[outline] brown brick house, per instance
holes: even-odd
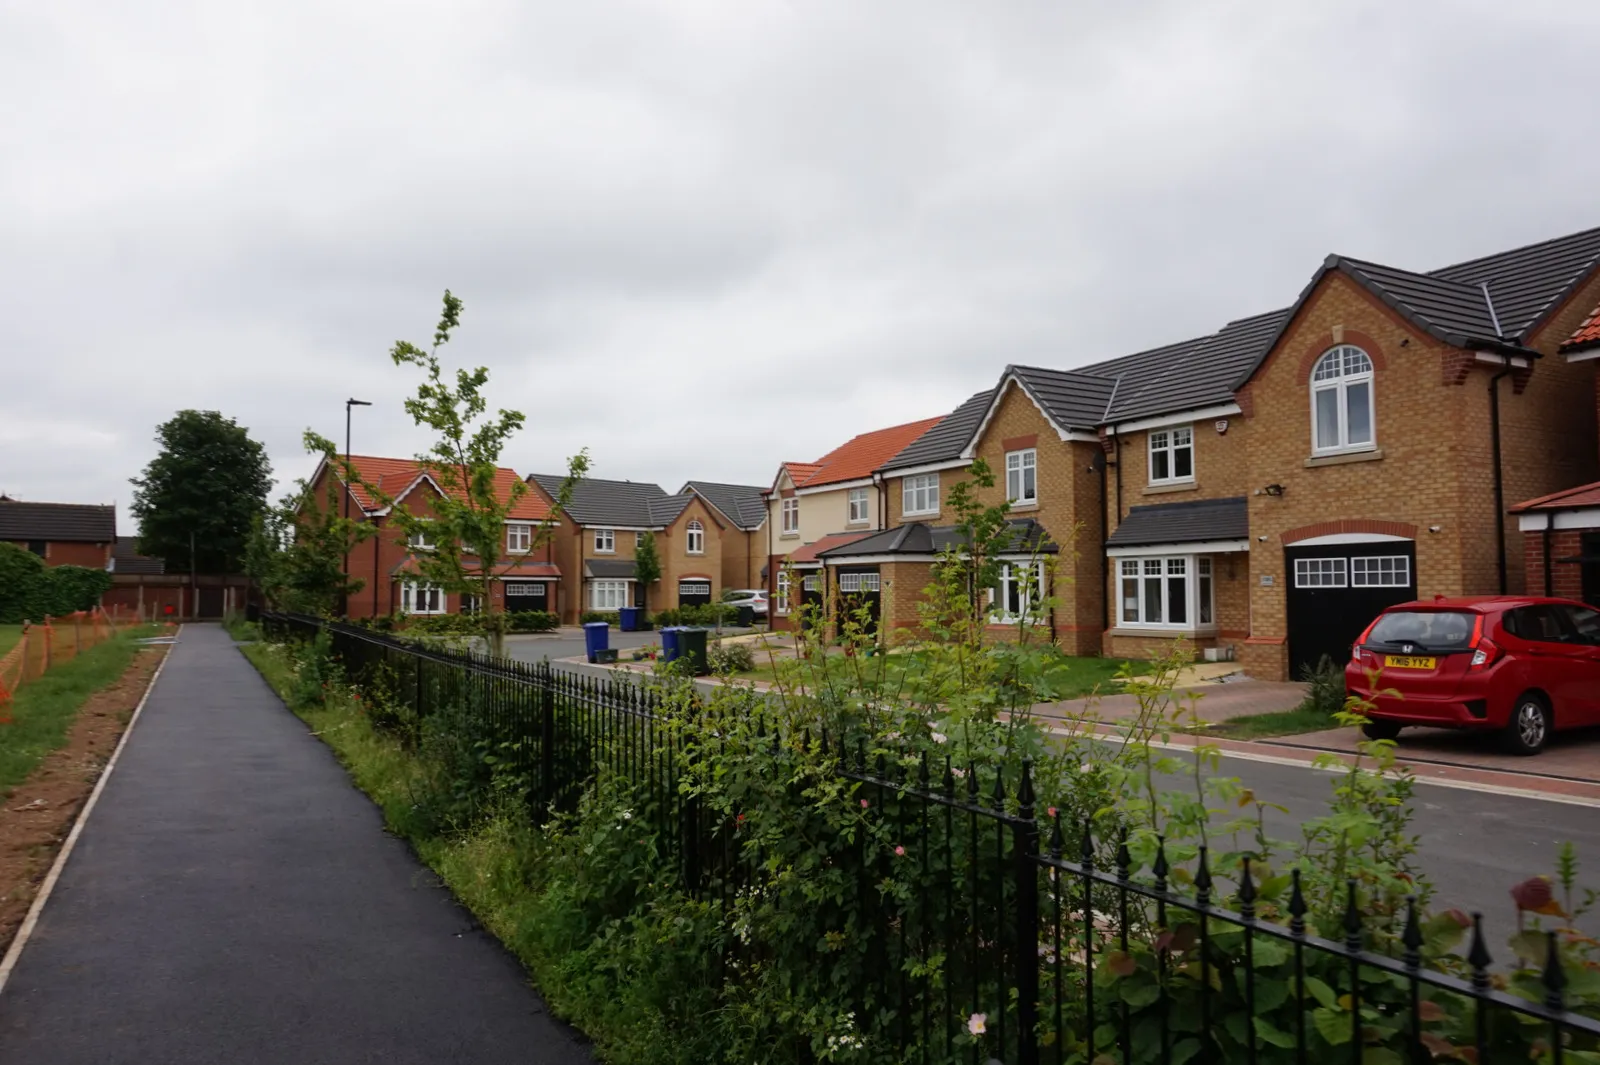
[[[985,456],[1015,507],[1063,548],[1056,623],[1064,646],[1127,653],[1154,651],[1180,638],[1241,657],[1250,673],[1271,679],[1293,675],[1325,654],[1341,660],[1359,629],[1384,605],[1421,595],[1518,592],[1526,581],[1516,524],[1537,519],[1510,513],[1509,501],[1544,496],[1594,480],[1599,471],[1594,374],[1568,340],[1600,298],[1599,228],[1421,274],[1335,255],[1325,261],[1292,307],[1232,322],[1213,334],[1064,372],[1012,367],[992,393],[977,395],[874,473],[887,488],[890,526],[947,519],[939,502],[973,456]]]
[[[671,495],[654,483],[585,478],[577,484],[554,542],[554,560],[571,579],[571,594],[563,600],[562,621],[575,624],[585,611],[609,612],[624,606],[644,605],[653,611],[718,601],[726,584],[724,553],[730,546],[737,560],[748,550],[746,532],[711,504],[704,492],[688,491]],[[645,531],[654,532],[662,567],[661,580],[647,590],[636,580],[634,559],[639,537]],[[529,475],[529,486],[550,506],[562,481],[561,476]]]
[[[48,565],[73,565],[110,570],[114,569],[113,556],[117,541],[114,506],[31,502],[19,501],[0,495],[0,542],[10,542],[38,556]]]
[[[346,615],[355,619],[400,614],[431,615],[461,612],[474,604],[461,602],[464,597],[417,580],[415,555],[430,548],[424,537],[411,543],[390,520],[391,509],[369,493],[362,482],[373,485],[411,513],[423,517],[432,513],[431,501],[444,495],[441,486],[416,460],[352,455],[349,460],[361,479],[347,485],[351,517],[379,526],[376,536],[355,548],[349,559],[349,572],[364,581],[364,587],[349,599]],[[521,497],[506,523],[506,544],[494,572],[505,571],[492,585],[488,610],[560,610],[563,576],[549,543],[532,550],[540,527],[552,522],[560,528],[542,494],[531,490]],[[322,461],[311,479],[307,505],[326,506],[330,479],[334,482],[333,506],[345,506],[345,479],[338,467]],[[519,476],[504,466],[497,471],[496,489],[508,496]]]
[[[767,506],[762,487],[700,481],[687,481],[677,495],[693,494],[710,507],[722,526],[722,556],[721,584],[724,589],[757,589],[763,587],[766,558],[765,546]]]

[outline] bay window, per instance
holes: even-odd
[[[591,582],[591,609],[598,611],[614,611],[629,605],[629,586],[631,582],[624,580],[596,580]]]
[[[1120,626],[1188,630],[1209,628],[1215,625],[1214,582],[1213,563],[1210,557],[1184,556],[1120,558],[1118,572],[1118,622]]]
[[[1036,503],[1038,499],[1037,484],[1037,449],[1030,448],[1017,451],[1007,452],[1005,458],[1007,495],[1008,501],[1014,504]]]
[[[1193,436],[1192,426],[1182,426],[1169,429],[1152,430],[1148,437],[1149,463],[1149,482],[1153,484],[1193,481],[1194,477]]]
[[[436,584],[421,582],[404,582],[401,586],[401,612],[407,614],[444,614],[445,597],[442,587]]]
[[[939,477],[937,473],[904,477],[903,482],[902,510],[905,515],[937,514],[939,510]]]

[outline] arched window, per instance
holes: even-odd
[[[1374,446],[1373,362],[1365,352],[1355,346],[1341,345],[1330,350],[1317,361],[1311,376],[1311,400],[1315,452],[1369,449]]]
[[[702,523],[696,519],[689,522],[687,527],[686,546],[688,554],[704,554],[704,531]]]

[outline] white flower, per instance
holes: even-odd
[[[975,1036],[986,1033],[986,1023],[987,1017],[985,1013],[973,1013],[968,1020],[967,1025],[970,1034]]]
[[[939,744],[943,744],[947,742],[948,736],[938,732],[933,732],[931,737],[934,742]]]
[[[633,816],[633,812],[630,810],[624,810],[621,815],[624,821],[631,820]]]

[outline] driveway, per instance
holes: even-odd
[[[0,1000],[0,1065],[145,1065],[158,1062],[307,1063],[378,1062],[417,1065],[462,1062],[580,1065],[593,1060],[573,1032],[550,1017],[518,964],[383,825],[379,811],[352,784],[332,753],[289,712],[217,625],[185,625]]]

